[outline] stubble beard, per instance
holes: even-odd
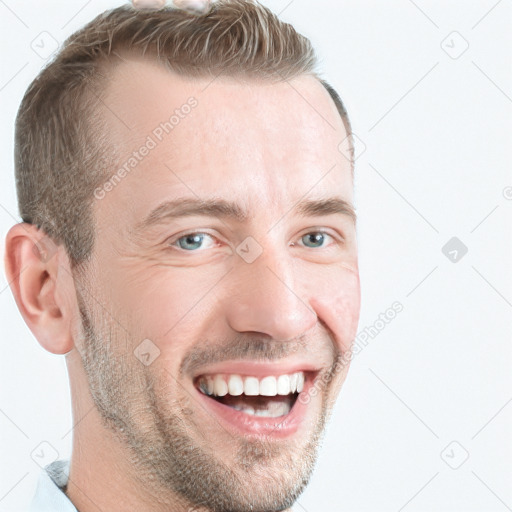
[[[82,320],[82,363],[88,379],[91,394],[104,426],[119,442],[126,453],[133,471],[131,476],[138,486],[148,494],[148,499],[172,510],[178,510],[177,503],[185,510],[202,510],[214,512],[280,512],[292,506],[307,486],[314,468],[332,402],[328,400],[330,388],[328,382],[322,390],[322,408],[314,427],[307,439],[299,445],[295,441],[284,442],[268,439],[249,440],[242,437],[232,438],[233,455],[229,461],[222,461],[211,447],[215,445],[214,440],[201,438],[200,426],[196,422],[193,399],[174,377],[164,370],[159,377],[138,361],[132,351],[137,344],[127,336],[124,341],[126,350],[120,351],[123,341],[119,335],[121,331],[114,322],[105,316],[92,319],[81,296],[77,291],[79,309]]]

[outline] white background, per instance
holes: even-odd
[[[272,0],[263,2],[311,39],[319,54],[324,75],[336,87],[348,109],[361,153],[356,162],[356,204],[359,221],[360,265],[363,300],[359,332],[370,326],[397,300],[404,309],[356,356],[329,426],[313,479],[294,511],[512,511],[512,343],[512,199],[512,96],[512,4],[510,0],[450,1],[403,0],[371,1]],[[69,391],[64,357],[44,352],[20,316],[2,270],[0,289],[2,340],[0,407],[0,511],[24,510],[34,491],[40,469],[30,454],[44,440],[56,448],[60,458],[69,458],[72,435]],[[31,47],[43,31],[60,42],[103,10],[122,4],[122,0],[22,1],[0,0],[0,38],[3,50],[0,81],[1,125],[0,225],[2,240],[11,225],[19,220],[13,174],[13,122],[24,91],[45,62]],[[468,253],[453,263],[441,250],[454,235],[468,247]]]

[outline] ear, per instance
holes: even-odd
[[[64,354],[72,350],[74,345],[72,335],[72,317],[76,303],[75,289],[68,257],[64,247],[58,245],[48,236],[34,225],[27,223],[20,223],[11,227],[6,236],[4,265],[8,281],[18,307],[26,323],[43,348],[54,354]]]

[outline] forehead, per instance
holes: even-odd
[[[347,134],[334,104],[324,87],[313,76],[302,76],[288,81],[274,82],[234,77],[196,78],[180,76],[155,63],[138,59],[126,61],[114,69],[103,99],[102,113],[109,127],[107,136],[118,155],[117,168],[112,170],[113,175],[124,167],[125,171],[108,195],[108,202],[124,201],[124,205],[117,204],[116,209],[126,207],[140,219],[149,207],[163,200],[186,195],[200,197],[215,195],[229,198],[244,197],[244,203],[251,211],[251,203],[287,204],[309,193],[316,197],[338,194],[350,202],[352,195],[351,165],[337,147]]]

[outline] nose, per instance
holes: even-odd
[[[285,341],[296,339],[315,325],[318,317],[308,301],[308,297],[304,296],[304,290],[311,288],[303,285],[308,276],[300,275],[299,267],[291,256],[283,255],[283,252],[265,250],[253,263],[247,263],[241,259],[237,261],[231,277],[233,286],[229,287],[230,295],[226,309],[227,320],[231,328],[239,332],[257,332],[266,334],[276,340]]]

